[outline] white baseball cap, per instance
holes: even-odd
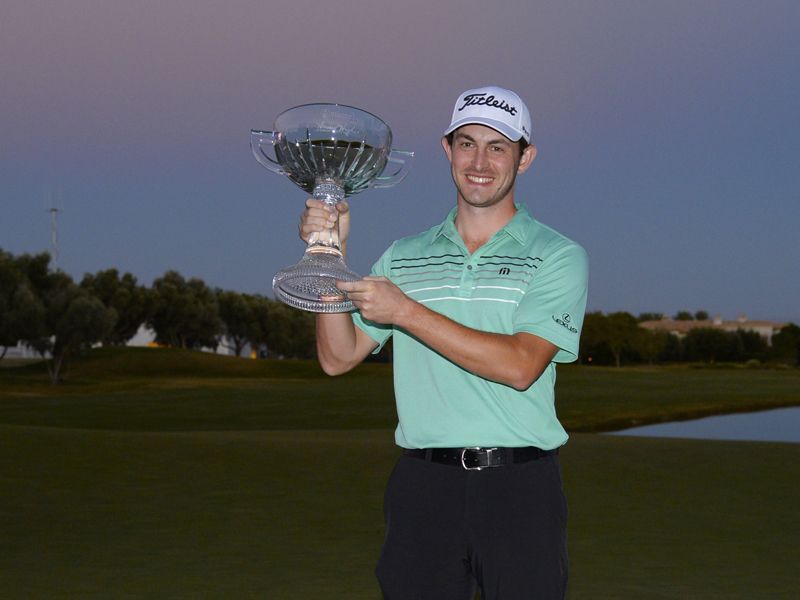
[[[494,86],[488,86],[466,91],[460,95],[455,105],[450,126],[444,133],[445,136],[464,125],[471,124],[478,124],[485,125],[499,132],[512,141],[518,141],[522,139],[529,143],[531,139],[531,118],[527,107],[518,95],[512,91]]]

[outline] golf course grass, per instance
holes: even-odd
[[[50,386],[42,364],[0,369],[0,598],[163,598],[376,599],[380,596],[373,572],[383,533],[382,489],[399,452],[393,443],[394,414],[390,367],[369,363],[338,379],[327,378],[313,362],[253,361],[173,350],[103,349],[70,364],[64,385]],[[738,368],[696,369],[685,367],[610,369],[570,366],[559,369],[559,413],[572,435],[561,456],[570,508],[570,599],[796,598],[800,587],[800,444],[687,440],[606,436],[595,433],[621,426],[711,414],[800,404],[800,371]]]

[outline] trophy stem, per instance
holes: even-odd
[[[291,306],[307,311],[321,313],[344,312],[352,311],[354,307],[344,293],[336,287],[336,281],[355,281],[361,277],[346,266],[341,248],[337,221],[336,225],[330,230],[309,235],[308,246],[300,262],[277,273],[273,280],[273,289],[278,299]],[[317,177],[312,197],[323,202],[334,210],[336,204],[345,198],[344,186],[336,179]]]
[[[306,253],[321,253],[332,254],[341,257],[343,256],[339,235],[338,218],[335,226],[329,230],[314,233],[309,236]],[[322,201],[335,212],[335,205],[345,199],[345,189],[341,182],[332,178],[316,177],[313,193],[314,199]]]

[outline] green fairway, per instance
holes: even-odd
[[[173,598],[378,599],[380,595],[373,573],[383,534],[382,497],[384,484],[398,453],[391,436],[394,422],[390,369],[385,365],[365,365],[346,377],[329,379],[313,363],[240,360],[174,351],[98,351],[71,366],[66,384],[52,388],[39,366],[0,370],[0,598]],[[561,455],[570,507],[571,599],[752,598],[795,598],[799,589],[800,535],[800,444],[627,438],[575,433]],[[799,372],[739,369],[604,369],[571,367],[560,370],[560,413],[573,431],[605,429],[616,420],[649,422],[697,414],[800,404]]]
[[[64,385],[51,386],[42,365],[0,370],[0,423],[133,431],[341,429],[368,429],[393,428],[396,421],[389,364],[365,364],[339,378],[326,377],[314,361],[256,361],[169,349],[98,349],[68,368]],[[558,369],[558,414],[569,431],[591,432],[616,430],[630,426],[716,414],[800,405],[800,369],[690,368],[684,366],[622,369],[563,365]]]

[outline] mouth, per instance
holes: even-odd
[[[474,184],[483,185],[491,183],[494,179],[493,177],[473,175],[465,175],[465,177],[469,182]]]

